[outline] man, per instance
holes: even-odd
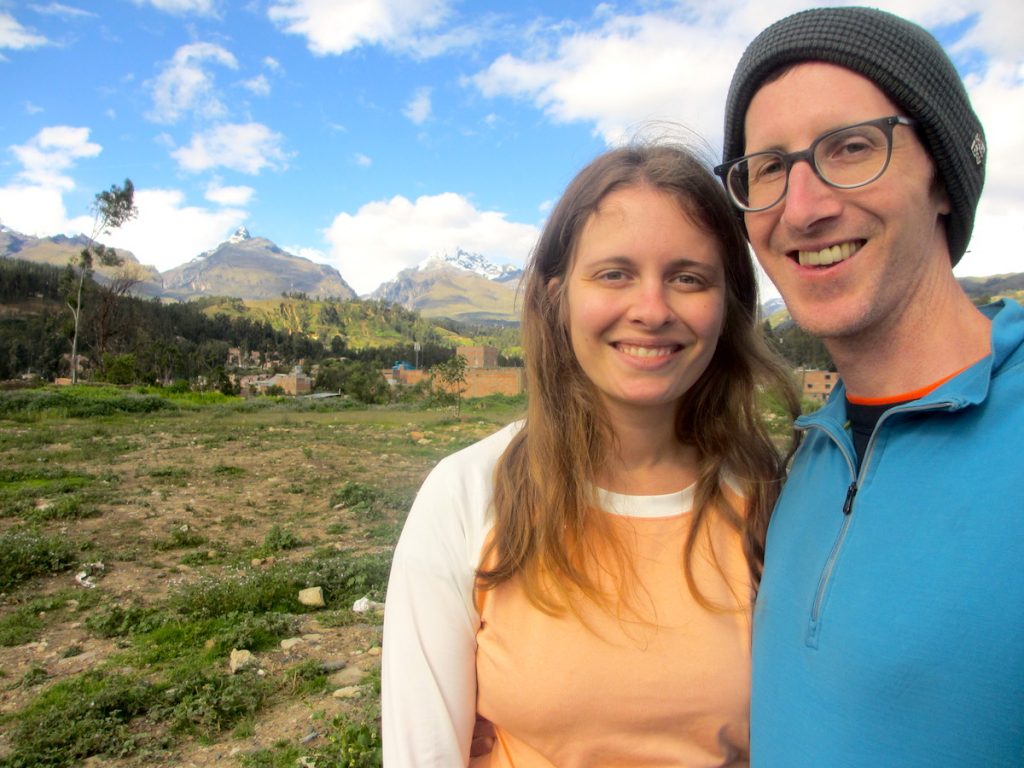
[[[723,164],[717,170],[742,215],[752,247],[798,324],[825,341],[843,382],[824,409],[797,422],[806,434],[769,529],[765,568],[755,612],[751,751],[754,766],[1024,766],[1024,309],[1010,300],[977,310],[959,287],[950,270],[966,250],[984,177],[985,137],[956,70],[935,39],[917,25],[878,10],[846,7],[800,12],[769,27],[751,43],[738,65],[728,96]]]

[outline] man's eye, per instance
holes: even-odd
[[[827,141],[818,150],[817,155],[823,158],[823,162],[834,163],[853,163],[872,160],[878,153],[886,151],[886,138],[880,131],[876,137],[873,133],[863,132],[850,132],[839,134]]]
[[[781,159],[775,156],[770,156],[759,158],[749,164],[751,182],[753,183],[776,180],[784,171],[784,164]]]

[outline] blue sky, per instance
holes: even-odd
[[[692,131],[718,160],[724,99],[732,70],[746,44],[764,26],[787,13],[821,3],[751,0],[687,2],[457,2],[453,0],[84,0],[19,2],[0,0],[0,84],[6,105],[0,118],[0,224],[27,234],[91,233],[90,205],[96,192],[132,178],[140,216],[102,241],[132,250],[141,261],[166,271],[223,242],[240,225],[298,255],[334,265],[361,295],[430,255],[463,248],[502,263],[523,264],[551,205],[575,172],[594,155],[637,132]],[[931,28],[955,58],[986,128],[990,152],[988,177],[971,248],[956,271],[962,276],[1024,271],[1019,251],[1024,231],[1024,8],[1019,0],[904,0],[877,4]]]

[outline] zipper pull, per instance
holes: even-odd
[[[843,508],[843,514],[848,516],[851,512],[854,499],[858,489],[856,481],[854,481],[849,486]]]

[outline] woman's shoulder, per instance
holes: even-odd
[[[417,502],[441,502],[445,504],[482,510],[488,508],[493,494],[495,468],[508,445],[522,426],[522,422],[514,422],[483,439],[440,460],[427,476],[417,496]]]
[[[445,457],[432,469],[431,476],[440,475],[446,478],[458,477],[463,478],[469,476],[492,475],[498,461],[515,435],[519,432],[523,425],[523,421],[516,421],[469,446]]]
[[[468,573],[474,573],[484,541],[493,521],[492,506],[495,467],[506,447],[521,427],[521,423],[514,423],[475,443],[442,459],[431,471],[420,488],[406,521],[395,555],[398,560],[408,559],[427,560],[451,567],[465,567]]]

